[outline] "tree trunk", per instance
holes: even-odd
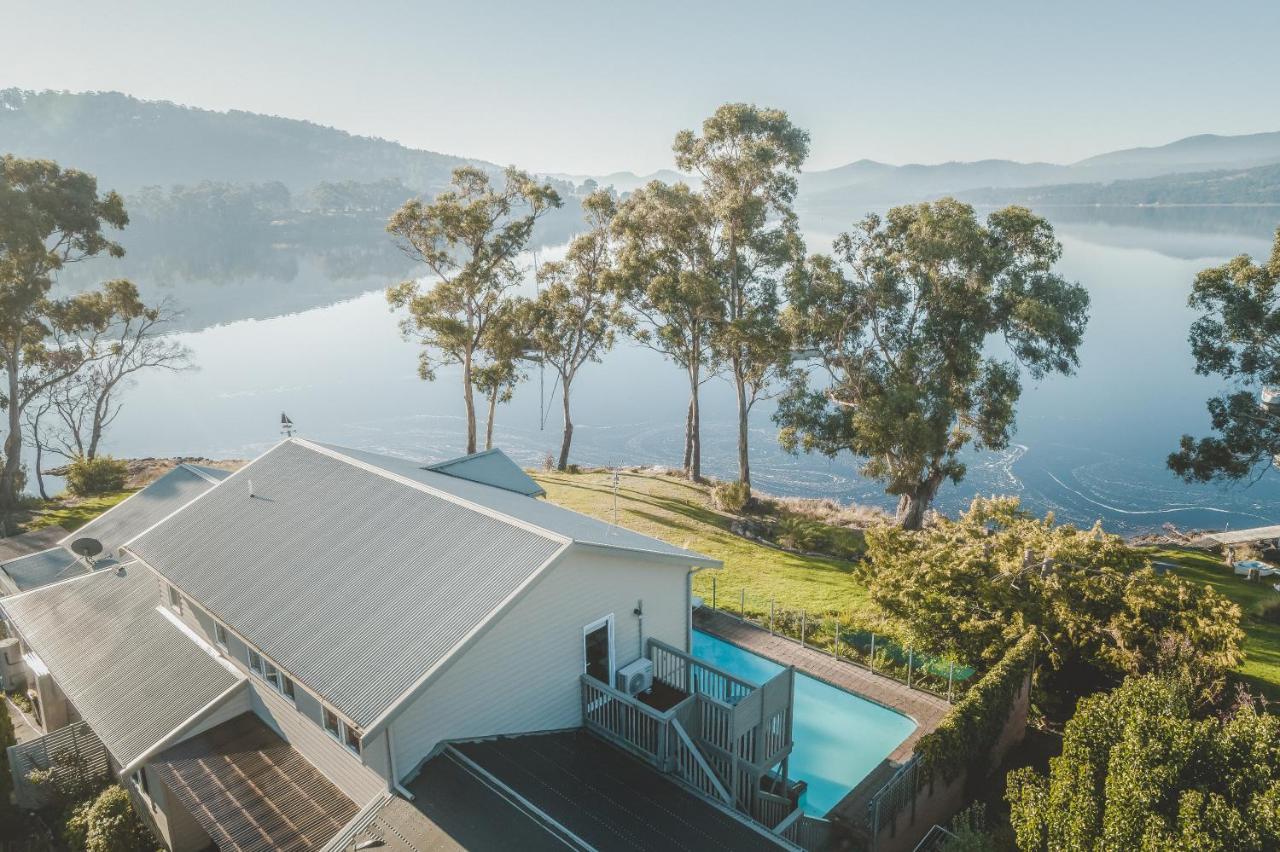
[[[8,379],[8,402],[7,411],[8,431],[4,444],[5,457],[3,471],[0,475],[0,504],[5,512],[5,533],[7,533],[9,511],[16,507],[18,499],[17,480],[21,465],[22,429],[21,417],[23,410],[19,372],[20,367],[18,353],[12,349],[6,355],[6,364]]]
[[[39,494],[42,500],[49,500],[43,479],[42,464],[42,447],[37,433],[35,436],[35,469]]]
[[[744,366],[740,357],[735,353],[733,360],[734,383],[736,391],[738,424],[738,450],[739,480],[749,488],[751,483],[750,474],[748,420],[749,407],[747,399]]]
[[[687,476],[691,466],[692,458],[693,402],[692,395],[687,408],[686,418],[685,437],[682,469]]]
[[[487,416],[485,450],[493,449],[493,433],[497,402],[500,391],[500,388],[495,388],[490,394],[488,398],[488,412]]]
[[[922,528],[925,515],[944,478],[942,472],[932,472],[927,478],[919,483],[910,491],[900,495],[896,518],[898,525],[904,530],[918,530]]]
[[[563,472],[567,470],[573,430],[573,425],[570,414],[570,379],[562,377],[563,432],[561,448],[556,470]]]
[[[700,435],[699,372],[696,366],[690,370],[691,386],[691,402],[689,424],[689,454],[688,477],[691,481],[698,482],[702,481],[700,466]]]
[[[467,352],[464,358],[463,367],[464,401],[467,430],[467,441],[466,454],[476,453],[477,447],[476,422],[474,396],[472,382],[472,370],[471,353]]]

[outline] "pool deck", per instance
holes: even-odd
[[[904,684],[851,663],[834,659],[831,654],[803,646],[797,641],[780,636],[723,612],[700,608],[694,612],[694,627],[782,665],[793,665],[800,672],[906,715],[917,723],[916,729],[860,784],[828,813],[857,821],[864,813],[867,800],[895,768],[909,760],[920,738],[936,729],[951,706],[946,700],[930,693],[909,688]]]

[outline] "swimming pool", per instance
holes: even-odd
[[[790,777],[807,781],[807,790],[800,800],[801,808],[810,815],[823,816],[916,729],[916,723],[905,716],[798,672],[795,683],[793,735],[794,743],[789,769]],[[761,684],[783,669],[781,665],[735,646],[707,633],[694,630],[693,655],[746,680]]]

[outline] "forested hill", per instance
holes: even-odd
[[[115,92],[93,93],[35,92],[0,89],[0,152],[51,159],[97,175],[101,186],[131,193],[144,186],[188,185],[208,181],[247,184],[281,182],[296,193],[321,183],[349,181],[368,183],[394,179],[419,192],[436,192],[448,182],[451,169],[469,162],[496,169],[493,164],[407,147],[390,141],[360,136],[309,122],[239,111],[217,112],[160,101],[145,101]]]
[[[1034,207],[1094,205],[1263,204],[1280,204],[1280,162],[1268,165],[1183,174],[1172,174],[1149,178],[1113,181],[1108,183],[1077,183],[1015,188],[989,188],[958,193],[959,197],[972,203],[996,205],[1018,203]]]

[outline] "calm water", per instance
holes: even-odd
[[[793,735],[794,745],[789,766],[791,778],[807,781],[807,790],[800,800],[801,807],[809,814],[822,817],[916,729],[916,723],[908,717],[799,673],[795,682]],[[700,631],[695,631],[693,637],[693,655],[746,680],[762,684],[782,670],[782,666]]]
[[[198,372],[148,375],[132,392],[106,443],[116,455],[249,456],[276,441],[279,411],[287,411],[307,437],[422,458],[440,458],[462,451],[461,403],[456,372],[444,371],[433,385],[416,378],[416,345],[401,340],[380,289],[413,273],[411,266],[380,243],[362,252],[319,255],[270,246],[241,254],[227,246],[216,265],[203,257],[132,254],[123,260],[80,265],[74,287],[127,274],[153,297],[166,293],[187,309],[182,337],[196,354]],[[1184,527],[1238,527],[1276,521],[1280,489],[1273,474],[1254,487],[1187,486],[1165,471],[1164,459],[1184,432],[1203,434],[1208,424],[1203,402],[1218,386],[1214,380],[1194,375],[1186,338],[1192,317],[1185,301],[1196,271],[1242,251],[1265,257],[1280,210],[1165,209],[1051,212],[1065,249],[1061,271],[1089,287],[1094,302],[1078,375],[1025,384],[1014,448],[970,458],[968,479],[940,494],[940,508],[957,511],[977,493],[1017,493],[1031,509],[1084,525],[1100,518],[1118,533],[1156,529],[1167,521]],[[679,464],[686,393],[681,371],[647,350],[625,345],[582,372],[575,386],[575,458],[589,464]],[[891,506],[878,486],[857,476],[855,459],[785,455],[778,449],[768,403],[753,413],[753,468],[758,488],[779,494],[822,496]],[[545,395],[550,412],[543,429],[537,369],[498,416],[497,442],[525,464],[536,464],[559,445],[559,400],[546,376]],[[732,393],[727,383],[714,379],[704,387],[704,469],[730,477],[735,463]],[[805,222],[810,250],[825,250],[842,223]],[[539,254],[544,261],[563,249],[550,248]]]

